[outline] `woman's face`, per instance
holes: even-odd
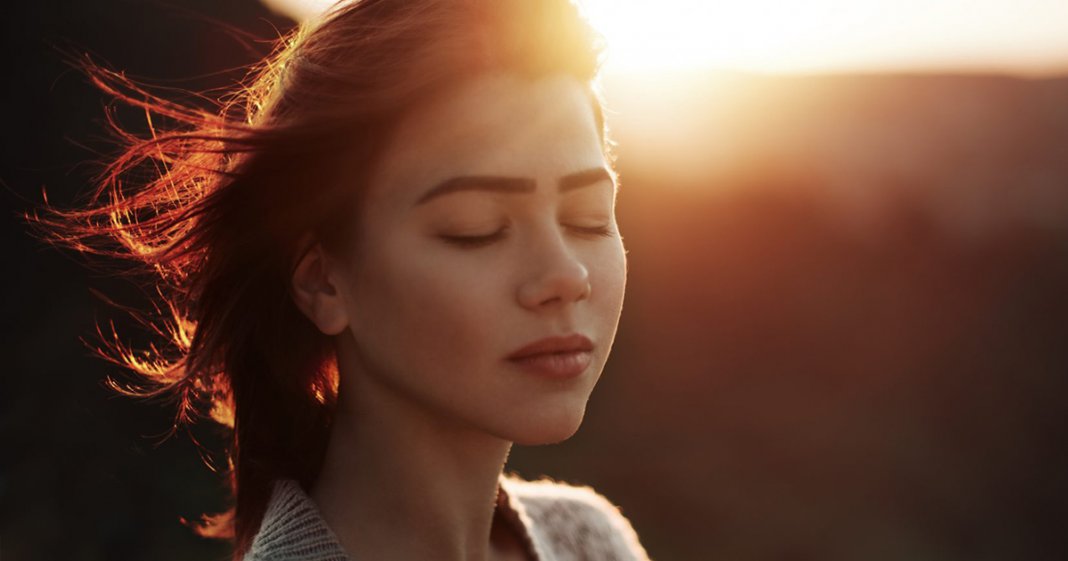
[[[569,438],[580,426],[588,399],[610,354],[624,298],[627,259],[615,219],[615,184],[608,172],[589,99],[581,82],[563,75],[533,81],[508,74],[480,77],[406,117],[390,143],[360,209],[350,255],[346,256],[341,292],[349,321],[347,341],[358,364],[343,364],[341,374],[367,377],[359,386],[381,388],[441,420],[455,422],[522,444],[550,443]],[[544,337],[582,334],[592,342],[588,366],[576,376],[553,378],[505,357]]]

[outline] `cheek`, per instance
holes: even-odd
[[[597,256],[595,264],[590,270],[591,282],[594,292],[594,303],[600,316],[606,320],[617,321],[621,310],[625,292],[627,267],[625,251],[621,242],[611,249]]]
[[[441,372],[460,367],[471,367],[485,356],[489,349],[496,314],[492,308],[499,287],[490,286],[495,276],[463,265],[462,261],[444,259],[436,252],[414,250],[410,248],[397,248],[379,253],[376,263],[362,283],[365,288],[358,299],[368,311],[360,325],[361,334],[373,345],[385,345],[391,356],[382,358],[396,368],[417,372]]]

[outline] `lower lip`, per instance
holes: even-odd
[[[518,365],[528,372],[551,378],[573,378],[583,373],[589,366],[592,360],[592,354],[588,351],[571,352],[554,354],[543,354],[513,359],[509,361]]]

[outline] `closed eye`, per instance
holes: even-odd
[[[449,244],[464,248],[475,248],[487,246],[504,238],[508,228],[503,228],[493,233],[480,236],[464,236],[442,235],[440,237]],[[611,238],[617,234],[610,224],[605,226],[586,227],[572,226],[567,228],[570,230],[584,236],[591,236],[597,238]]]
[[[583,234],[592,235],[598,237],[612,237],[616,234],[614,230],[609,224],[604,226],[590,227],[571,227],[571,229]]]
[[[482,236],[455,236],[445,235],[439,236],[448,243],[461,247],[468,248],[474,248],[488,245],[504,237],[505,228],[491,234]]]

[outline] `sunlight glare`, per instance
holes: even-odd
[[[769,73],[900,68],[997,68],[1031,72],[1068,68],[1068,2],[1061,0],[939,0],[847,0],[748,0],[744,2],[713,2],[705,0],[577,0],[589,19],[605,36],[610,46],[606,67],[621,70],[712,68]]]

